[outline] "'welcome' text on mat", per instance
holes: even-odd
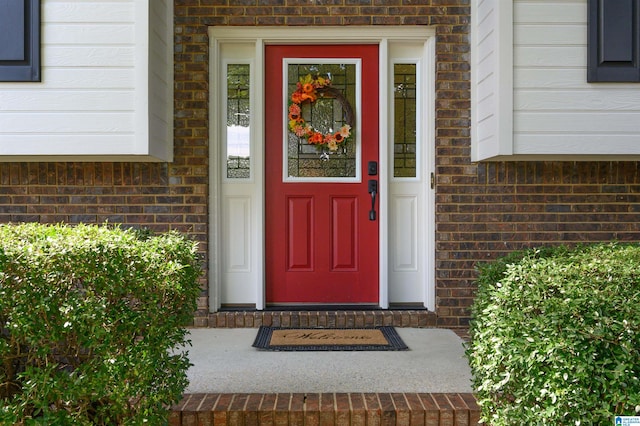
[[[359,328],[287,328],[262,326],[259,330],[253,346],[260,349],[280,351],[357,351],[404,350],[409,349],[393,327]]]

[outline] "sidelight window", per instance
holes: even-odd
[[[397,178],[417,177],[417,143],[418,139],[417,130],[417,97],[418,93],[416,63],[396,63],[393,68],[394,72],[393,109],[393,167],[394,171],[393,176]]]
[[[251,116],[250,93],[250,64],[228,64],[226,68],[226,158],[226,178],[237,179],[249,179],[251,174],[250,161],[251,156],[250,147],[250,122]]]

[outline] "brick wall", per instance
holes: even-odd
[[[458,146],[438,144],[437,219],[437,275],[440,323],[455,324],[465,322],[472,296],[475,263],[493,259],[512,250],[539,245],[604,241],[640,241],[640,170],[637,162],[516,162],[473,164],[469,162],[468,140],[464,138],[458,141]]]
[[[178,229],[189,233],[200,242],[205,264],[207,247],[208,89],[208,49],[207,26],[214,25],[432,25],[437,29],[436,146],[436,243],[437,311],[439,324],[445,326],[463,326],[467,324],[473,293],[474,265],[518,248],[550,243],[610,240],[640,240],[640,176],[636,162],[521,162],[474,164],[470,163],[469,120],[469,0],[175,0],[175,162],[170,164],[88,163],[0,163],[0,222],[23,221],[86,223],[116,222],[131,226],[146,226],[159,231]],[[208,303],[205,288],[199,303],[203,315]]]
[[[173,164],[156,163],[0,163],[0,223],[12,222],[73,223],[100,223],[122,224],[126,227],[148,228],[158,232],[176,230],[190,234],[192,238],[198,241],[204,255],[207,245],[207,186],[206,163],[206,147],[187,147],[189,142],[176,140],[176,160]],[[199,301],[199,306],[206,307],[207,300],[203,296]]]

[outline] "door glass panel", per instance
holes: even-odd
[[[417,177],[417,172],[416,156],[417,148],[417,93],[416,64],[402,64],[396,63],[394,66],[394,146],[394,177]]]
[[[250,178],[250,79],[250,64],[227,64],[227,79],[226,136],[226,157],[227,178],[244,179]]]
[[[323,181],[359,177],[359,149],[357,141],[356,110],[358,87],[357,67],[355,63],[290,63],[286,65],[287,98],[285,104],[286,111],[285,138],[286,149],[285,168],[287,174],[286,181],[304,180]]]

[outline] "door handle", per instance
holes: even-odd
[[[376,209],[375,211],[376,198],[378,191],[378,181],[374,179],[370,179],[368,182],[368,191],[371,196],[371,209],[369,213],[369,221],[376,221]]]

